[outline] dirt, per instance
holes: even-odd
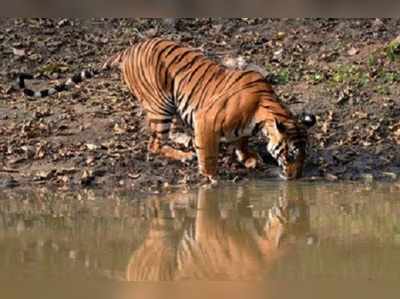
[[[351,20],[323,19],[206,19],[0,19],[0,189],[18,186],[43,185],[64,189],[93,186],[105,188],[124,187],[140,192],[159,192],[177,187],[202,183],[195,161],[186,163],[170,161],[147,153],[146,149],[148,136],[141,108],[122,82],[119,72],[107,72],[68,91],[51,97],[33,100],[24,96],[12,87],[17,72],[33,72],[35,88],[62,80],[83,69],[101,64],[110,55],[148,37],[162,36],[202,49],[208,55],[226,64],[241,68],[252,67],[262,71],[273,84],[280,98],[296,113],[304,111],[317,115],[317,125],[310,130],[310,146],[305,169],[305,179],[346,180],[396,180],[400,172],[400,111],[399,107],[400,73],[399,19],[373,19]],[[222,181],[235,181],[255,178],[270,179],[276,175],[276,166],[267,154],[261,136],[255,136],[252,145],[259,150],[265,161],[254,170],[248,170],[235,160],[231,146],[223,146],[219,161],[219,175]]]

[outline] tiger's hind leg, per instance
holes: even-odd
[[[192,144],[192,138],[191,134],[188,134],[188,132],[183,123],[183,122],[179,116],[177,116],[173,118],[171,126],[169,138],[171,139],[173,143],[181,145],[187,148]]]
[[[235,153],[237,157],[239,162],[243,163],[243,165],[247,168],[255,168],[261,159],[257,153],[250,150],[248,146],[248,137],[241,137],[235,144],[236,150],[235,148]]]
[[[155,154],[159,154],[170,159],[183,161],[188,161],[194,159],[194,153],[178,150],[166,144],[168,139],[171,127],[172,122],[172,118],[165,118],[161,119],[149,118],[149,124],[151,135],[148,146],[148,151]]]

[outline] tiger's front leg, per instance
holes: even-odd
[[[250,150],[248,146],[248,141],[249,137],[241,137],[235,144],[236,150],[235,148],[235,153],[237,157],[239,162],[243,163],[243,165],[247,168],[251,168],[249,169],[255,168],[261,159],[257,153]]]
[[[199,114],[196,121],[195,130],[195,138],[194,146],[196,150],[199,170],[200,174],[206,177],[213,183],[217,182],[217,162],[219,150],[219,141],[220,136],[216,133],[211,124],[213,123],[203,114]]]
[[[167,158],[175,160],[179,160],[183,162],[192,160],[194,157],[194,152],[187,152],[176,149],[170,146],[165,144],[168,139],[169,134],[171,125],[171,119],[166,119],[160,120],[150,119],[149,123],[150,129],[152,135],[149,140],[148,149],[150,153],[159,154]]]

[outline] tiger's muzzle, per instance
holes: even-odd
[[[291,165],[281,166],[281,168],[280,177],[285,180],[290,180],[297,179],[301,177],[302,177],[302,165],[294,164],[289,164]]]

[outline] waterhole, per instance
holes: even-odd
[[[93,190],[74,192],[53,192],[45,189],[29,190],[9,190],[0,192],[0,286],[1,298],[245,298],[339,298],[397,298],[400,287],[400,184],[371,184],[291,182],[255,182],[243,185],[205,186],[195,190],[181,190],[167,194],[143,197],[129,192],[97,192]]]

